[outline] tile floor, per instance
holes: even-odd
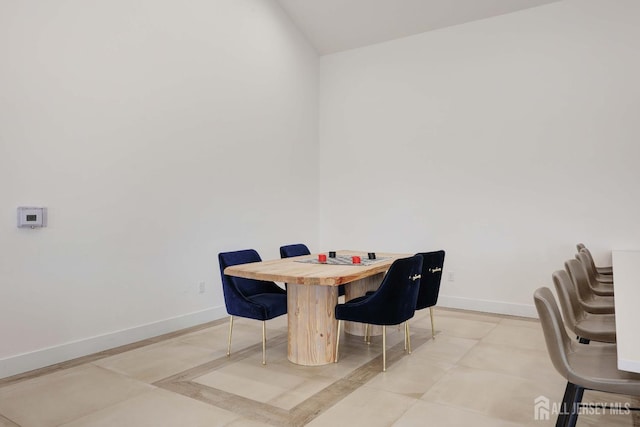
[[[548,358],[540,327],[537,321],[438,308],[436,312],[437,338],[431,339],[428,310],[419,311],[411,322],[413,354],[407,356],[403,350],[403,335],[398,327],[388,334],[388,370],[381,373],[381,339],[375,336],[368,347],[360,337],[343,336],[339,363],[318,367],[301,367],[286,361],[286,317],[268,322],[267,366],[261,366],[261,328],[259,322],[237,319],[234,323],[232,358],[225,357],[228,322],[220,321],[91,356],[35,372],[0,380],[0,427],[162,426],[326,426],[353,425],[406,427],[411,426],[548,426],[556,424],[554,414],[549,421],[534,420],[534,398],[544,395],[553,402],[561,399],[566,382],[554,370]],[[634,414],[592,414],[580,415],[578,426],[634,426]],[[586,391],[584,402],[614,402],[639,404],[630,398]]]

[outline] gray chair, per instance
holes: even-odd
[[[577,335],[581,343],[587,344],[591,341],[610,343],[616,343],[616,338],[615,319],[614,315],[604,314],[593,314],[586,312],[579,302],[575,288],[568,274],[565,270],[560,270],[553,273],[552,277],[566,326]]]
[[[585,248],[580,251],[576,256],[580,261],[584,263],[587,268],[590,278],[595,285],[602,286],[611,290],[614,290],[612,286],[614,281],[613,275],[604,275],[597,273],[596,267],[592,256],[590,252]]]
[[[612,314],[615,312],[614,307],[614,302],[613,297],[605,296],[599,296],[594,293],[589,283],[587,275],[583,265],[577,260],[573,259],[565,262],[565,267],[573,283],[577,293],[579,301],[586,312],[597,314]]]
[[[640,396],[640,374],[617,370],[617,353],[615,345],[601,345],[597,346],[580,344],[572,340],[568,336],[555,300],[549,288],[544,287],[536,290],[534,294],[534,301],[540,320],[550,358],[556,370],[567,380],[567,384],[561,408],[568,408],[569,410],[558,415],[556,426],[575,426],[578,418],[578,410],[584,390],[590,390],[636,396]]]
[[[606,266],[598,267],[594,265],[597,273],[603,275],[611,275],[613,274],[613,270],[612,266]],[[579,243],[576,246],[578,254],[579,253],[584,249],[588,250],[583,243]]]

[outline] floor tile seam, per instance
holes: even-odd
[[[221,368],[229,364],[235,363],[250,358],[258,349],[261,351],[262,346],[261,342],[248,346],[236,351],[232,351],[231,356],[223,355],[217,358],[199,365],[158,380],[154,381],[152,385],[160,385],[164,383],[172,382],[177,380],[182,381],[190,381],[205,374]],[[273,345],[278,345],[286,342],[286,337],[284,333],[279,336],[271,339]],[[267,364],[265,368],[269,366],[267,357]],[[273,344],[274,340],[277,344]],[[267,349],[267,355],[268,357],[268,347]]]
[[[383,355],[379,354],[344,377],[340,378],[294,407],[290,410],[286,411],[269,404],[256,401],[192,381],[196,377],[203,375],[203,372],[210,372],[212,370],[193,368],[199,372],[186,376],[182,373],[176,374],[172,378],[182,378],[180,382],[169,378],[153,383],[159,387],[194,398],[232,412],[241,416],[247,416],[247,409],[237,413],[232,407],[198,397],[198,393],[193,394],[186,394],[178,390],[181,386],[194,390],[205,390],[212,394],[228,397],[228,401],[239,402],[245,402],[249,408],[255,408],[256,404],[262,405],[266,408],[274,408],[283,412],[278,416],[276,420],[270,419],[270,423],[277,425],[282,425],[283,418],[286,418],[286,424],[297,425],[302,421],[309,422],[359,388],[380,373],[374,366],[379,363]],[[314,401],[322,400],[324,394],[331,394],[335,388],[346,387],[349,391],[340,393],[333,398],[330,404],[319,405],[314,407]],[[391,364],[404,355],[404,342],[401,341],[388,349],[392,353],[388,360]],[[430,334],[424,333],[424,337],[415,337],[416,348],[430,340]]]
[[[152,393],[159,389],[156,386],[151,389],[145,390],[140,393],[122,398],[107,405],[81,414],[73,418],[65,420],[55,426],[56,427],[64,426],[65,425],[96,413],[110,409],[124,403],[124,402],[138,398],[146,394]]]
[[[453,366],[448,369],[447,373],[451,371],[453,368],[461,366],[459,363],[465,357],[483,340],[479,339],[472,339],[476,342],[475,343],[464,351],[457,359],[454,363],[452,363]]]
[[[422,402],[443,407],[465,412],[472,415],[476,416],[480,416],[484,418],[496,419],[502,422],[513,424],[518,424],[515,421],[493,416],[481,411],[465,406],[461,406],[449,403],[450,402],[440,402],[420,399]],[[532,411],[533,409],[533,402],[532,404]]]
[[[456,363],[462,366],[471,367],[466,365],[462,364],[464,359],[468,356],[470,352],[478,346],[478,348],[483,347],[491,347],[498,346],[508,351],[508,354],[511,355],[511,350],[521,351],[527,353],[534,353],[537,358],[548,358],[548,352],[545,347],[545,349],[530,349],[521,347],[513,346],[502,344],[498,344],[486,342],[481,340],[468,350]],[[549,364],[551,361],[549,358]]]
[[[344,379],[339,379],[298,404],[289,410],[290,417],[294,425],[305,425],[321,415],[338,403],[363,386],[361,383]],[[334,391],[338,388],[338,392]]]
[[[160,388],[167,391],[183,396],[226,411],[240,418],[248,418],[252,420],[264,422],[277,426],[288,425],[290,418],[289,411],[261,402],[255,401],[251,399],[218,389],[202,384],[189,381],[163,384]],[[187,392],[180,390],[188,389]]]
[[[481,342],[479,340],[475,343],[464,352],[462,356],[457,359],[455,363],[452,364],[441,377],[436,380],[422,395],[419,399],[422,399],[426,393],[427,393],[434,387],[454,372],[456,368],[469,368],[463,365],[460,365],[460,361],[477,345]]]
[[[393,427],[411,410],[414,406],[419,405],[422,401],[418,398],[413,402],[389,425],[389,427]],[[424,421],[425,425],[428,425],[428,421],[426,420]]]
[[[532,328],[537,327],[541,327],[541,324],[539,319],[530,318],[520,319],[512,319],[506,318],[508,319],[500,319],[499,323],[503,325],[509,325],[508,321],[518,320],[524,323],[528,323],[529,325],[523,327],[534,329]]]
[[[93,367],[106,372],[110,374],[117,375],[120,377],[123,377],[128,380],[133,381],[142,385],[148,386],[155,390],[158,387],[152,382],[145,381],[137,378],[128,373],[116,370],[110,367],[103,366],[95,364],[92,362],[86,365]]]
[[[544,346],[542,347],[532,347],[513,345],[505,344],[501,342],[500,343],[496,343],[489,341],[480,340],[483,344],[492,345],[498,345],[511,348],[518,350],[530,352],[543,352],[548,355],[548,352],[545,344],[541,344]]]
[[[47,366],[0,379],[0,388],[13,384],[53,373],[59,371],[68,369],[99,360],[135,350],[170,339],[169,335],[179,334],[184,335],[211,327],[214,327],[223,318],[197,325],[191,327],[126,344],[94,353],[82,356]]]
[[[199,365],[190,369],[153,382],[150,384],[159,384],[165,382],[172,381],[180,377],[180,381],[191,380],[199,376],[203,375],[202,372],[210,372],[217,367],[219,368],[227,364],[234,363],[240,360],[246,359],[254,355],[255,351],[261,348],[261,341],[234,352],[232,351],[231,359],[225,355],[204,364]],[[286,338],[284,333],[271,339],[272,343],[276,340],[274,346],[286,343]],[[418,338],[413,338],[420,340],[419,335],[420,330],[427,336],[427,330],[420,328],[414,328],[418,331],[414,331]],[[392,350],[396,346],[404,343],[402,341],[387,350]],[[427,338],[418,345],[421,345],[430,340]],[[336,377],[325,376],[330,379],[334,379]],[[269,368],[268,359],[265,367]],[[380,354],[375,357],[381,357],[381,352]],[[354,336],[356,339],[361,337]],[[372,360],[366,363],[372,362]],[[191,373],[188,371],[194,371]]]
[[[483,368],[468,367],[463,365],[458,366],[464,369],[494,374],[503,376],[508,377],[511,379],[515,379],[521,381],[525,381],[533,383],[536,383],[536,380],[530,379],[532,378],[523,377],[510,373],[501,372]]]

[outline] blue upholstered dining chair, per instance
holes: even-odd
[[[423,260],[422,256],[417,255],[412,257],[399,259],[393,262],[382,281],[380,287],[371,294],[353,299],[343,304],[338,304],[335,308],[335,317],[338,321],[335,362],[338,362],[338,350],[341,324],[343,320],[369,324],[382,325],[383,335],[383,371],[386,371],[386,326],[405,323],[405,341],[408,345],[410,353],[410,340],[408,324],[407,320],[413,317],[417,301]]]
[[[416,308],[417,311],[429,307],[432,332],[432,337],[435,338],[434,317],[434,312],[433,308],[437,303],[441,281],[445,255],[444,249],[439,251],[427,252],[417,254],[423,256],[423,261],[419,293]]]
[[[434,317],[434,312],[433,308],[437,303],[442,276],[445,254],[444,250],[429,252],[424,252],[416,254],[422,256],[423,261],[419,292],[417,301],[416,310],[420,310],[428,307],[430,311],[430,316],[432,333],[432,337],[435,338]],[[367,295],[374,294],[370,290]]]
[[[287,258],[300,256],[305,255],[310,255],[311,253],[307,246],[304,244],[298,243],[300,244],[295,244],[285,245],[280,247],[280,254],[281,258]]]
[[[282,259],[287,258],[300,256],[305,255],[310,255],[311,253],[307,246],[304,244],[298,243],[300,244],[293,244],[282,246],[280,248],[280,255]],[[345,294],[345,289],[344,285],[339,285],[338,289],[339,293],[339,297]]]
[[[224,273],[224,269],[230,266],[262,261],[259,255],[254,249],[220,253],[218,256],[226,309],[230,317],[227,357],[230,356],[233,321],[233,315],[262,321],[262,346],[263,352],[262,365],[266,364],[266,321],[287,313],[287,302],[286,291],[278,286],[273,282],[249,279],[226,275]]]

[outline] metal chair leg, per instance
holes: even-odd
[[[366,344],[369,344],[368,338],[369,328],[369,324],[365,324],[364,337],[364,341],[368,343]]]
[[[407,334],[406,323],[403,325],[404,329],[404,351],[406,352],[408,348],[407,338]]]
[[[567,421],[567,427],[575,427],[577,423],[579,414],[579,408],[582,401],[583,396],[584,392],[584,388],[576,385],[575,395],[573,401],[572,407],[573,409],[570,414]]]
[[[407,320],[405,323],[405,340],[407,343],[408,350],[408,354],[410,354],[412,353],[411,346],[410,335],[409,324]]]
[[[263,321],[262,336],[262,354],[263,352],[262,363],[264,365],[266,365],[266,321]]]
[[[430,316],[432,333],[432,338],[435,338],[434,318],[434,309],[433,307],[429,307],[430,312]]]
[[[228,340],[228,344],[227,357],[230,357],[231,343],[232,334],[233,322],[233,317],[231,314],[230,318],[229,331]]]
[[[383,372],[387,371],[386,370],[386,325],[384,325],[382,326],[383,336]]]
[[[341,320],[338,320],[338,325],[337,330],[336,341],[335,354],[334,363],[337,363],[338,361],[338,352],[340,336],[341,322]]]

